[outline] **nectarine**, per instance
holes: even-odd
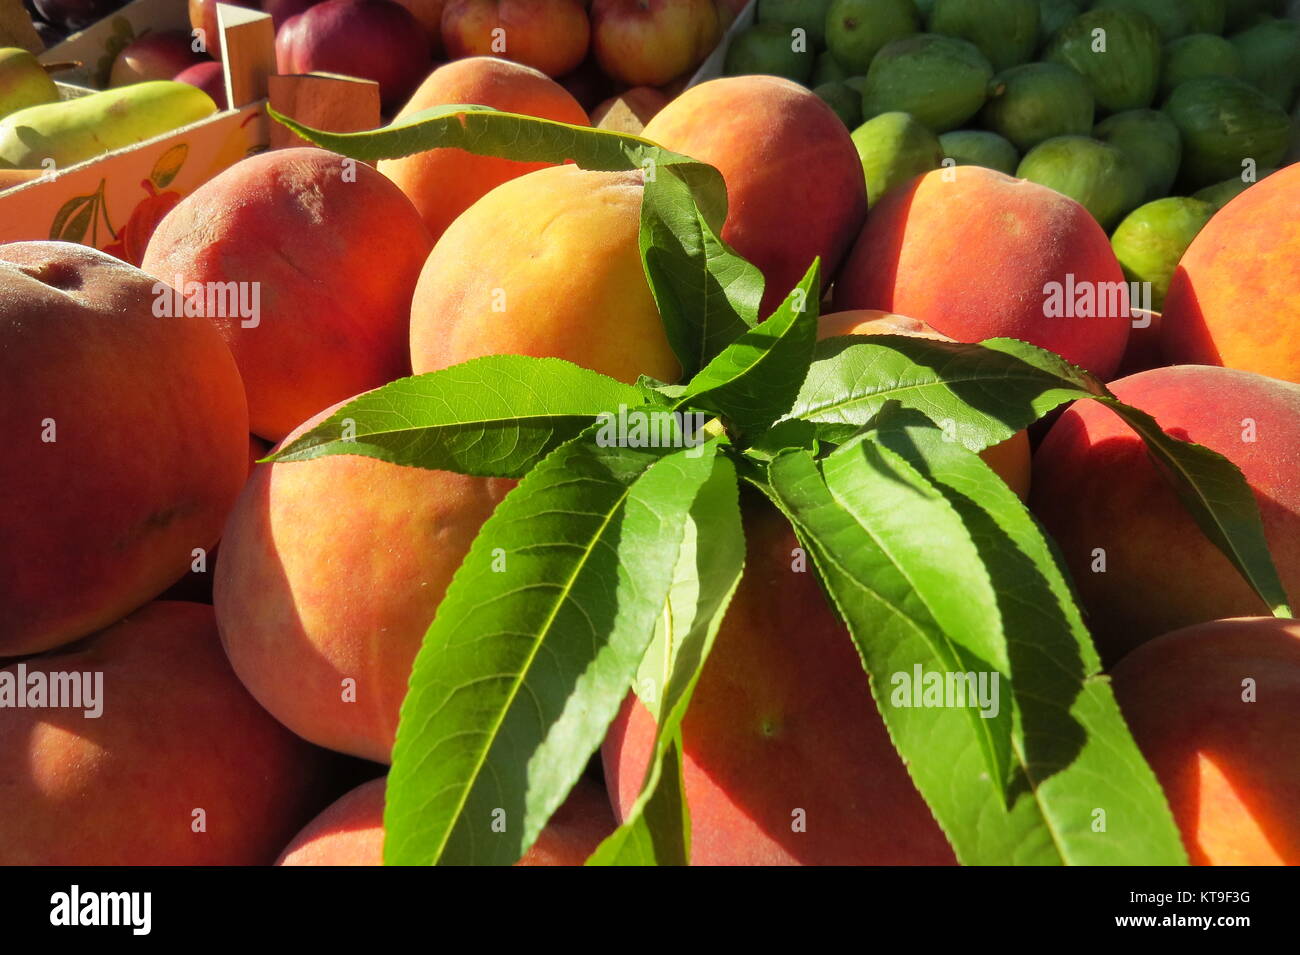
[[[564,75],[578,66],[586,55],[590,39],[590,26],[586,11],[578,0],[447,0],[441,16],[441,38],[448,57],[454,59],[470,56],[488,56],[498,54],[554,77]]]
[[[688,73],[703,61],[717,44],[722,32],[721,19],[713,0],[593,0],[591,7],[591,40],[596,59],[605,73],[626,86],[661,86]]]

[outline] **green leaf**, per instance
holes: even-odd
[[[723,416],[731,426],[747,437],[756,437],[789,409],[805,378],[816,340],[817,309],[820,292],[820,262],[815,260],[800,283],[766,321],[746,332],[719,354],[689,382],[681,400],[682,404],[709,409]]]
[[[727,457],[716,457],[713,472],[692,505],[673,582],[655,637],[642,659],[634,685],[638,696],[656,717],[657,733],[640,795],[622,825],[604,841],[587,863],[594,865],[685,865],[689,859],[689,817],[682,794],[680,727],[723,618],[741,578],[745,557],[745,540],[741,524],[736,470]]]
[[[149,179],[157,189],[165,189],[177,176],[187,157],[189,149],[189,144],[183,142],[172,146],[163,153],[156,161],[150,174]]]
[[[1112,397],[1098,398],[1143,438],[1150,453],[1204,533],[1228,558],[1276,616],[1285,618],[1292,616],[1290,603],[1268,549],[1257,501],[1240,471],[1230,460],[1209,448],[1172,437],[1162,430],[1151,416]]]
[[[646,392],[563,360],[506,355],[481,357],[443,370],[395,381],[356,398],[270,458],[273,462],[302,461],[333,454],[359,454],[399,464],[484,476],[519,477],[553,449],[578,434],[603,413],[645,405]]]
[[[685,866],[689,864],[690,819],[684,790],[681,735],[679,727],[665,742],[662,750],[656,748],[645,787],[631,809],[628,820],[603,841],[585,864],[592,866]]]
[[[605,171],[643,170],[645,183],[641,214],[640,247],[645,273],[664,321],[667,337],[687,377],[691,375],[755,321],[763,289],[759,271],[727,246],[720,236],[727,209],[727,193],[721,174],[713,167],[664,149],[641,137],[470,105],[442,105],[412,115],[383,129],[341,134],[306,127],[268,106],[268,114],[314,144],[366,162],[409,155],[434,148],[454,147],[478,154],[535,162],[563,163],[571,160],[583,169]]]
[[[100,201],[100,192],[85,196],[76,196],[66,201],[59,209],[51,225],[50,239],[74,242],[79,242],[83,240]]]
[[[878,440],[910,461],[949,499],[971,532],[991,576],[1008,637],[1011,693],[1017,714],[1013,744],[1017,758],[1015,787],[1020,793],[1002,828],[989,825],[990,815],[978,812],[980,804],[992,811],[998,794],[953,786],[951,767],[966,762],[955,739],[943,737],[951,751],[932,756],[930,791],[954,796],[946,812],[955,843],[974,846],[984,859],[993,851],[1006,859],[1032,860],[1078,864],[1186,864],[1180,836],[1156,778],[1144,761],[1123,720],[1071,592],[1046,538],[1020,501],[981,460],[947,441],[931,425],[898,427],[885,422]],[[1096,809],[1104,810],[1106,827],[1098,832]],[[932,748],[937,737],[920,737],[917,745]],[[1001,846],[992,844],[1000,828],[1004,834]],[[913,773],[923,772],[919,759]]]
[[[990,576],[1006,631],[1006,670],[999,672],[999,707],[1014,716],[1009,789],[987,772],[987,749],[963,708],[907,705],[901,691],[919,664],[925,674],[944,669],[920,628],[902,622],[879,600],[882,577],[868,568],[870,539],[843,529],[835,513],[841,501],[796,454],[778,459],[769,491],[794,522],[848,626],[872,679],[872,692],[888,730],[919,788],[964,864],[1185,864],[1178,833],[1158,785],[1129,736],[1072,599],[1047,542],[1019,500],[983,462],[931,426],[876,432],[872,440],[910,463],[953,506],[979,550],[983,571]],[[928,555],[939,567],[956,567],[941,550]]]
[[[1065,402],[1105,392],[1104,386],[1087,374],[1049,351],[1012,339],[991,339],[978,345],[895,335],[834,337],[819,342],[804,384],[786,418],[838,425],[865,426],[888,401],[921,411],[969,449],[975,452],[1002,441]]]
[[[883,621],[891,642],[910,641],[917,662],[928,671],[1008,675],[1006,640],[993,586],[969,532],[950,502],[901,457],[869,436],[832,454],[820,466],[808,451],[796,451],[779,456],[769,467],[770,486],[778,504],[807,535],[828,566],[822,571],[857,642],[869,673],[879,673],[862,644],[877,621]],[[1013,711],[1007,706],[981,712],[967,705],[954,712],[982,751],[981,770],[997,789],[1006,789]]]
[[[600,447],[592,429],[556,449],[509,493],[483,527],[451,583],[417,657],[402,710],[387,791],[385,857],[387,864],[510,864],[526,851],[580,776],[624,698],[654,630],[672,582],[688,510],[711,472],[717,441],[690,449]]]
[[[680,165],[662,167],[646,182],[641,217],[640,250],[653,293],[674,350],[684,366],[684,376],[688,378],[756,322],[764,285],[761,271],[731,250],[720,238],[725,213],[709,218],[692,200],[692,195],[707,195],[713,184],[710,177],[700,181],[700,170],[712,167]]]
[[[1170,437],[1147,415],[1122,403],[1096,378],[1044,349],[1012,339],[992,339],[977,345],[902,336],[844,336],[821,341],[800,393],[778,428],[798,419],[819,425],[811,434],[824,440],[846,439],[845,428],[865,428],[888,402],[919,411],[968,449],[976,452],[1006,439],[1060,405],[1076,399],[1097,399],[1121,416],[1146,441],[1148,448],[1203,531],[1218,546],[1277,616],[1289,616],[1289,603],[1268,551],[1255,499],[1237,468],[1215,451]],[[800,432],[792,430],[781,438],[788,440]]]
[[[516,160],[560,164],[571,160],[584,169],[611,171],[641,169],[649,162],[660,166],[677,162],[696,162],[637,136],[507,112],[472,104],[444,104],[422,111],[383,128],[358,132],[340,133],[306,127],[268,105],[269,115],[315,145],[367,162],[401,157],[435,148],[452,147],[479,154]]]

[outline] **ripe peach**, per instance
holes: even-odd
[[[1179,263],[1166,298],[1162,326],[1162,345],[1170,360],[1179,363],[1223,365],[1300,383],[1300,220],[1294,214],[1278,214],[1279,210],[1300,208],[1300,165],[1292,165],[1272,174],[1238,196],[1215,215],[1195,239]]]
[[[227,524],[214,581],[214,602],[222,640],[233,667],[256,700],[298,735],[325,747],[380,762],[388,761],[414,658],[450,580],[480,528],[511,483],[393,464],[362,456],[338,455],[302,462],[257,465]],[[336,404],[296,428],[287,442],[310,429],[338,409]]]
[[[0,814],[0,865],[267,865],[285,840],[318,807],[325,755],[292,735],[261,709],[238,683],[221,651],[210,606],[156,601],[68,651],[30,659],[3,671],[13,679],[43,673],[52,688],[55,674],[83,674],[98,702],[94,707],[6,709],[0,724],[0,789],[6,810]]]
[[[1300,721],[1300,621],[1258,617],[1221,620],[1193,626],[1154,639],[1131,653],[1113,670],[1113,688],[1136,741],[1161,782],[1193,865],[1298,865],[1300,859],[1300,739],[1294,729]]]
[[[149,241],[143,269],[173,285],[202,283],[207,292],[204,309],[233,351],[247,389],[252,432],[274,441],[324,406],[410,373],[404,347],[412,290],[432,241],[417,212],[396,186],[371,167],[318,148],[288,148],[252,156],[227,169],[181,201],[163,219]],[[244,309],[210,308],[214,287],[238,291]]]
[[[386,780],[385,776],[369,781],[349,791],[330,805],[297,834],[281,853],[275,864],[279,866],[378,866],[383,864],[383,817]]]
[[[895,750],[871,696],[866,674],[847,630],[835,617],[811,572],[795,573],[791,562],[795,539],[784,519],[771,510],[750,514],[746,524],[748,557],[744,576],[727,612],[682,725],[685,793],[692,817],[692,865],[799,864],[952,864],[954,855]],[[624,819],[639,791],[656,730],[652,715],[636,697],[629,695],[603,746],[606,779],[617,818]]]
[[[5,542],[0,557],[0,657],[37,652],[67,643],[108,625],[159,594],[187,571],[193,548],[211,548],[247,474],[247,412],[243,386],[232,355],[212,326],[201,318],[155,316],[158,282],[143,272],[99,251],[70,243],[32,242],[0,245],[0,424],[10,441],[0,464],[0,524]]]
[[[329,807],[298,834],[282,853],[277,866],[382,866],[384,834],[383,818],[386,777],[381,777],[350,791]],[[604,789],[582,778],[530,848],[516,864],[520,866],[582,866],[587,858],[615,828]]]
[[[1126,279],[1103,230],[1081,205],[1050,189],[974,165],[935,170],[887,194],[874,208],[836,281],[833,306],[838,310],[870,308],[907,314],[960,341],[979,341],[993,337],[1016,337],[1052,351],[1106,379],[1114,373],[1124,353],[1130,324]]]
[[[589,125],[586,114],[569,93],[538,70],[493,57],[474,57],[450,62],[431,73],[397,115],[395,121],[435,106],[450,104],[471,104],[583,126]],[[493,188],[509,180],[546,167],[546,163],[527,163],[469,153],[453,147],[424,151],[403,158],[380,161],[376,167],[399,187],[417,209],[435,242],[453,220]]]
[[[818,334],[819,339],[850,335],[903,335],[951,341],[948,337],[939,333],[925,323],[906,316],[873,310],[853,310],[820,316]],[[1030,447],[1027,432],[1022,430],[1009,438],[982,451],[979,456],[1023,499],[1028,498],[1031,470]]]
[[[820,256],[823,281],[828,284],[862,225],[868,207],[861,162],[846,127],[824,101],[797,83],[771,76],[743,76],[713,80],[687,90],[656,115],[645,128],[644,138],[719,168],[726,183],[730,205],[721,237],[762,270],[767,283],[763,300],[762,318],[778,305],[803,276],[816,256]]]
[[[442,12],[441,36],[449,59],[500,54],[513,61],[535,68],[552,77],[564,75],[578,66],[586,55],[590,38],[590,26],[586,12],[579,0],[448,0]]]
[[[1110,410],[1092,401],[1075,402],[1055,423],[1034,455],[1031,507],[1060,546],[1103,654],[1113,660],[1150,638],[1175,629],[1220,618],[1264,613],[1268,610],[1223,555],[1200,530],[1148,454],[1141,439]],[[1300,386],[1255,374],[1209,366],[1173,366],[1134,374],[1111,385],[1118,398],[1151,414],[1171,435],[1208,446],[1240,467],[1258,502],[1266,538],[1283,582],[1293,598],[1300,596],[1300,483],[1294,479],[1300,468]]]
[[[680,365],[671,349],[642,268],[638,245],[642,180],[640,172],[588,172],[569,165],[544,169],[504,183],[486,195],[448,228],[427,258],[411,309],[411,362],[417,374],[493,353],[562,358],[630,383],[643,373],[668,382],[680,376]]]

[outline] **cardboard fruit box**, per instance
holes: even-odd
[[[234,107],[160,136],[59,170],[0,170],[0,242],[53,239],[84,243],[138,264],[154,224],[175,202],[242,158],[273,146],[291,145],[296,137],[267,117],[267,102],[311,125],[343,131],[371,128],[379,124],[378,86],[372,82],[324,75],[275,76],[274,31],[270,15],[240,7],[220,5],[227,99]],[[112,47],[109,37],[122,35],[124,28],[114,24],[115,18],[141,16],[161,5],[177,7],[166,0],[137,0],[121,11],[48,51],[42,58],[54,63],[68,56],[84,60]],[[87,95],[90,89],[60,82],[64,98]],[[154,19],[157,29],[173,25]],[[131,29],[144,29],[141,19]]]

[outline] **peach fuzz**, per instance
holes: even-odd
[[[566,90],[537,69],[493,57],[472,57],[451,62],[431,72],[394,119],[396,123],[415,113],[441,105],[466,104],[488,106],[501,111],[539,117],[578,126],[590,126],[586,112]],[[395,183],[414,205],[435,241],[443,234],[451,222],[493,188],[509,180],[546,167],[547,163],[514,161],[492,156],[480,156],[455,148],[439,148],[377,163],[377,169]]]
[[[248,317],[208,294],[218,313],[208,315],[234,353],[247,390],[252,433],[274,441],[324,406],[410,373],[404,346],[412,292],[432,241],[416,210],[396,186],[369,166],[317,148],[287,148],[256,155],[233,165],[185,198],[165,216],[149,242],[142,268],[165,282],[186,286],[192,283],[233,283],[254,316]]]
[[[1300,383],[1300,215],[1300,163],[1276,172],[1240,194],[1216,214],[1194,240],[1179,263],[1166,299],[1161,331],[1161,343],[1170,362],[1221,365]]]
[[[1113,688],[1134,738],[1162,784],[1193,865],[1298,865],[1300,859],[1300,743],[1300,621],[1259,617],[1230,619],[1204,623],[1158,637],[1128,655],[1112,672]]]
[[[1094,401],[1077,401],[1062,414],[1034,454],[1031,508],[1060,546],[1103,656],[1113,660],[1148,639],[1174,629],[1225,617],[1265,614],[1269,609],[1197,525],[1147,452],[1144,442],[1113,412]],[[1254,374],[1209,366],[1173,366],[1142,372],[1115,382],[1110,387],[1121,400],[1147,412],[1171,435],[1205,445],[1225,456],[1240,469],[1254,494],[1271,554],[1293,602],[1300,594],[1300,393],[1300,386]]]
[[[248,415],[243,386],[233,356],[211,324],[201,318],[155,316],[154,305],[168,290],[143,272],[108,255],[68,242],[25,242],[0,246],[0,421],[9,440],[0,468],[0,521],[6,545],[0,548],[0,657],[33,653],[65,644],[111,624],[159,594],[188,571],[195,548],[212,549],[247,473]]]
[[[1105,233],[1082,205],[1050,189],[974,165],[934,170],[891,192],[875,207],[840,272],[834,290],[834,309],[877,309],[910,315],[955,340],[973,342],[995,337],[1018,338],[1057,353],[1106,380],[1115,372],[1125,351],[1130,325],[1126,280]],[[1075,317],[1048,315],[1052,289],[1058,288]],[[1081,296],[1069,295],[1071,289],[1103,293],[1104,307],[1082,301],[1082,310],[1096,314],[1077,315]],[[1108,289],[1121,293],[1112,308]]]
[[[670,346],[641,264],[639,241],[642,176],[640,172],[590,172],[568,165],[544,169],[499,185],[457,219],[437,243],[424,266],[413,300],[410,331],[411,362],[416,374],[436,370],[486,355],[511,354],[565,359],[631,384],[642,374],[671,382],[682,370]]]
[[[383,823],[386,777],[381,777],[350,791],[329,807],[299,833],[285,849],[276,864],[280,866],[378,866],[383,864],[384,827]],[[516,866],[581,866],[615,827],[604,789],[582,778]]]
[[[68,651],[23,661],[28,672],[102,674],[100,715],[91,719],[80,708],[6,709],[0,725],[0,865],[269,865],[286,839],[319,808],[328,765],[325,755],[289,733],[256,704],[234,676],[221,650],[210,606],[178,602],[154,602]]]
[[[480,528],[513,482],[397,465],[358,455],[331,455],[307,461],[259,464],[245,487],[227,524],[214,579],[214,603],[222,640],[235,671],[261,704],[294,732],[321,746],[380,762],[388,762],[412,663],[450,580]],[[324,410],[294,430],[286,444],[327,418],[343,403]]]
[[[828,285],[862,226],[868,208],[861,161],[847,129],[826,103],[798,83],[770,76],[745,76],[712,80],[685,91],[654,116],[642,135],[664,147],[717,167],[725,181],[730,205],[721,237],[762,271],[766,280],[761,317],[766,317],[790,292],[819,255],[823,285]]]

